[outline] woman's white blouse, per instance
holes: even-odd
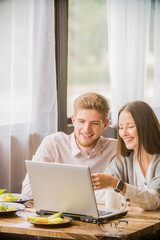
[[[138,161],[137,158],[134,157],[133,162],[133,177],[134,185],[127,184],[127,186],[125,196],[126,200],[128,197],[131,201],[132,202],[138,206],[142,207],[143,209],[152,210],[159,208],[160,208],[160,198],[156,191],[148,189],[147,184],[151,179],[150,171],[153,160],[152,160],[147,171],[146,177],[145,178],[142,172]]]

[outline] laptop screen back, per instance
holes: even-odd
[[[48,211],[52,211],[56,212],[61,211],[65,213],[70,213],[80,215],[84,215],[91,216],[98,219],[98,213],[97,206],[93,189],[92,184],[89,167],[85,166],[70,165],[45,162],[36,162],[25,160],[28,173],[36,211],[41,211],[39,210]]]

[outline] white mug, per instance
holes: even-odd
[[[127,202],[123,200],[123,196],[119,193],[116,192],[112,189],[106,189],[105,192],[105,208],[114,209],[124,210],[126,207],[127,206]]]

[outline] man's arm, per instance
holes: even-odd
[[[22,184],[22,188],[21,193],[25,195],[32,196],[32,193],[30,185],[28,173],[27,173],[24,180]]]

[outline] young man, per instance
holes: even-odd
[[[72,120],[74,127],[74,131],[72,134],[68,135],[62,132],[58,132],[50,135],[44,138],[37,151],[34,157],[33,161],[54,162],[68,164],[82,165],[86,165],[90,167],[91,173],[103,173],[110,162],[116,153],[116,147],[117,141],[114,139],[110,139],[102,137],[101,135],[106,126],[109,124],[108,115],[110,108],[107,99],[101,95],[96,93],[85,93],[77,98],[74,103],[74,115],[72,116]],[[32,195],[29,181],[28,174],[27,174],[23,182],[22,187],[22,194]],[[102,203],[103,194],[97,192],[97,199],[99,203]]]

